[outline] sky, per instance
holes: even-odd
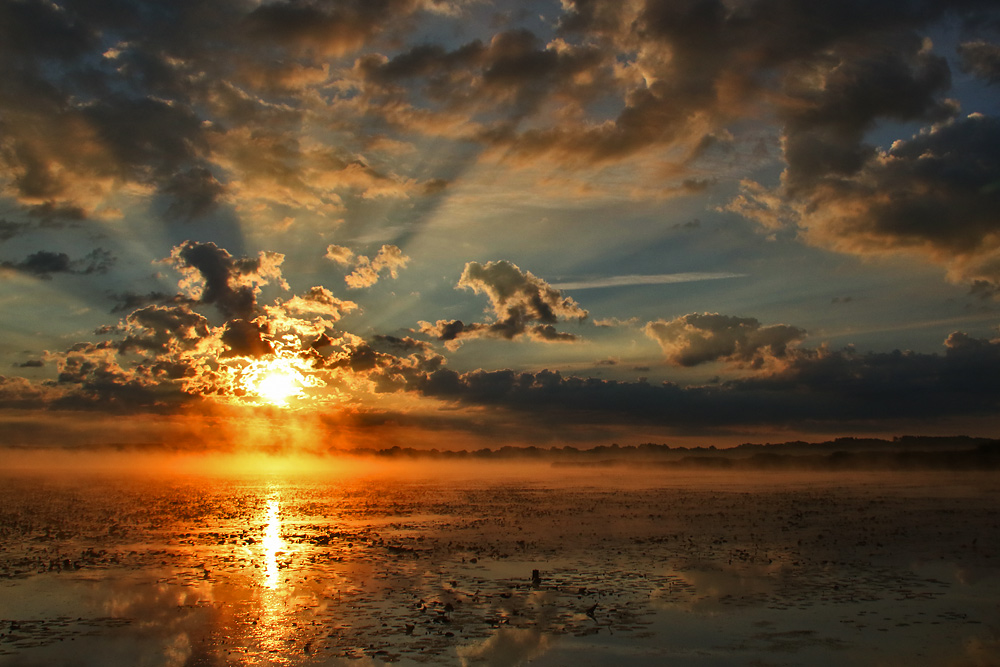
[[[179,448],[592,446],[611,443],[729,444],[862,435],[933,434],[997,435],[1000,394],[1000,9],[993,1],[597,0],[490,2],[475,0],[212,1],[180,0],[8,0],[0,5],[0,424],[8,447],[84,448],[110,444]]]

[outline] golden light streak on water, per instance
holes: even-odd
[[[275,497],[268,500],[267,517],[267,522],[262,542],[264,554],[264,585],[271,590],[276,590],[280,584],[280,576],[278,564],[278,554],[283,552],[286,546],[281,536],[281,524],[279,499]]]

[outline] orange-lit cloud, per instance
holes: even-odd
[[[691,366],[716,361],[723,361],[742,367],[758,369],[772,367],[786,357],[790,347],[800,342],[807,332],[799,328],[787,325],[762,326],[756,318],[743,318],[710,313],[685,315],[669,321],[660,320],[648,323],[642,331],[660,345],[666,357],[671,363],[683,366]]]
[[[502,260],[483,265],[476,262],[467,263],[457,286],[471,290],[477,294],[484,294],[490,299],[493,318],[492,322],[467,324],[458,320],[440,320],[435,323],[420,322],[421,332],[433,336],[453,349],[465,339],[488,337],[512,340],[522,336],[537,340],[551,342],[572,342],[578,340],[577,335],[556,330],[554,325],[561,320],[583,321],[589,314],[570,297],[566,297],[543,280],[509,262]]]
[[[391,245],[383,245],[373,259],[362,255],[356,255],[348,248],[332,244],[327,247],[326,258],[339,264],[353,267],[354,271],[345,277],[346,284],[353,289],[369,287],[377,283],[381,274],[386,272],[393,279],[398,278],[399,269],[405,268],[410,259],[398,247]]]

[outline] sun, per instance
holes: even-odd
[[[291,399],[303,397],[303,388],[310,384],[301,371],[294,366],[289,359],[281,358],[276,358],[265,361],[258,361],[244,371],[244,383],[247,393],[275,406],[286,407]]]
[[[265,373],[256,386],[256,393],[265,400],[275,405],[287,405],[289,399],[301,393],[301,388],[293,374],[282,370],[273,370]]]

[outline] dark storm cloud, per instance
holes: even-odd
[[[599,97],[612,82],[611,64],[599,49],[590,45],[546,44],[530,31],[519,29],[497,33],[487,44],[477,40],[450,51],[433,44],[420,45],[390,59],[376,54],[358,60],[356,68],[373,89],[372,93],[407,95],[401,85],[415,80],[423,81],[422,93],[429,100],[449,108],[492,114],[499,110],[512,119],[534,112],[547,98],[575,104]]]
[[[96,209],[105,195],[118,184],[137,183],[159,187],[159,182],[206,153],[207,147],[200,120],[192,110],[184,106],[153,97],[128,97],[100,86],[89,93],[58,87],[59,82],[40,81],[18,82],[17,74],[5,84],[0,84],[0,106],[5,112],[1,125],[10,139],[0,157],[16,196],[25,204],[47,206],[52,210],[78,211],[86,214]],[[95,98],[82,103],[76,99],[78,95]]]
[[[277,44],[299,55],[337,56],[353,51],[360,47],[374,34],[386,28],[386,19],[410,13],[422,4],[414,0],[350,0],[334,2],[306,1],[275,2],[262,4],[249,13],[243,22],[251,38],[266,43]]]
[[[136,180],[141,180],[140,172],[152,168],[152,177],[157,180],[172,176],[175,170],[190,163],[207,149],[207,143],[202,133],[201,121],[194,110],[149,97],[143,98],[118,98],[111,96],[82,110],[83,119],[96,134],[101,144],[110,154],[113,165]]]
[[[12,377],[0,375],[0,407],[18,409],[35,409],[52,404],[62,398],[62,394],[52,383],[42,384],[32,382],[22,377]]]
[[[165,98],[132,79],[130,69],[115,69],[104,55],[118,27],[104,22],[111,14],[98,16],[85,5],[49,3],[30,1],[5,3],[0,24],[0,61],[6,74],[0,82],[0,127],[8,139],[0,158],[15,194],[24,204],[48,206],[53,210],[76,210],[85,214],[93,211],[116,182],[156,185],[158,179],[168,175],[206,149],[201,132],[201,119],[182,100]],[[137,36],[140,45],[150,39]]]
[[[80,259],[72,260],[69,255],[65,253],[41,250],[32,254],[18,262],[5,261],[0,263],[0,267],[45,279],[51,279],[52,275],[60,273],[82,275],[105,273],[114,263],[115,259],[109,251],[99,248]]]
[[[231,154],[260,131],[286,138],[299,131],[304,109],[314,101],[302,91],[330,80],[330,56],[347,54],[386,29],[397,37],[405,33],[407,16],[422,8],[436,8],[435,3],[398,0],[338,3],[280,2],[252,6],[237,0],[206,3],[187,0],[95,3],[71,0],[57,4],[34,0],[5,3],[0,12],[0,64],[6,74],[0,82],[0,129],[6,138],[0,161],[8,192],[26,207],[73,213],[77,217],[115,215],[102,207],[112,194],[138,186],[166,196],[168,216],[190,219],[206,214],[230,192],[243,194],[249,165]],[[307,160],[287,162],[288,174],[257,175],[255,186],[266,193],[297,178],[298,187],[287,192],[304,204],[325,189],[325,167]],[[287,140],[268,145],[270,156],[257,147],[257,158],[267,163],[279,159]],[[408,186],[408,181],[372,173],[368,180],[385,180],[398,190]],[[353,168],[345,176],[357,182]],[[421,185],[414,183],[411,191],[419,194]]]
[[[554,325],[560,320],[584,320],[589,314],[571,298],[566,296],[543,280],[507,261],[503,260],[481,264],[474,262],[467,263],[457,286],[471,290],[477,294],[484,294],[490,299],[493,322],[467,324],[457,320],[452,321],[440,320],[435,323],[420,322],[421,331],[453,346],[465,339],[486,337],[511,340],[524,336],[538,340],[552,342],[572,342],[579,339],[576,335],[558,331]]]
[[[731,207],[774,228],[781,226],[781,218],[802,228],[804,238],[812,243],[859,255],[876,255],[890,252],[921,251],[948,269],[950,280],[972,284],[1000,286],[1000,172],[1000,119],[977,114],[940,124],[905,141],[896,141],[888,151],[872,151],[855,169],[845,170],[828,165],[788,179],[790,183],[802,178],[785,204],[753,186]],[[797,163],[789,162],[789,173]]]
[[[830,17],[830,51],[816,53],[786,69],[776,107],[784,121],[783,153],[786,164],[780,187],[771,189],[745,182],[744,194],[728,207],[758,221],[771,231],[788,226],[799,229],[805,241],[844,252],[865,255],[920,251],[945,267],[951,281],[1000,285],[1000,250],[995,231],[1000,220],[996,213],[1000,171],[996,157],[1000,135],[995,118],[976,113],[959,118],[957,105],[946,97],[952,81],[948,65],[919,31],[957,7],[936,3],[902,3],[898,11],[875,15],[846,40],[836,36],[846,25]],[[882,149],[867,142],[867,134],[885,121],[923,123],[922,132]],[[984,42],[968,42],[959,49],[964,67],[988,79],[992,47]],[[882,3],[869,3],[868,9],[846,4],[829,10],[853,19],[877,12]],[[961,11],[987,7],[973,2]],[[997,7],[989,8],[996,19]]]
[[[928,118],[947,111],[938,98],[948,85],[948,72],[941,59],[923,50],[916,35],[951,12],[996,17],[995,6],[987,1],[805,3],[791,0],[763,0],[735,4],[719,0],[631,3],[592,0],[563,3],[557,36],[510,28],[452,48],[430,43],[411,45],[404,40],[421,19],[440,13],[461,13],[461,5],[421,0],[278,1],[254,5],[235,0],[111,2],[7,2],[0,16],[0,111],[0,127],[7,139],[0,160],[11,193],[23,206],[82,216],[114,215],[102,207],[113,194],[137,185],[168,198],[167,214],[188,220],[205,214],[215,205],[257,199],[271,206],[296,207],[322,214],[336,213],[343,204],[331,190],[367,197],[433,195],[444,181],[436,174],[423,183],[369,166],[350,150],[300,142],[304,122],[319,119],[352,133],[359,123],[384,122],[403,131],[476,140],[528,165],[540,153],[572,165],[623,159],[650,148],[681,148],[680,161],[698,159],[708,144],[727,136],[726,125],[778,106],[789,125],[787,153],[793,180],[823,170],[856,170],[872,154],[858,139],[874,119]],[[987,42],[968,42],[962,52],[967,67],[979,73],[989,61]],[[688,177],[680,190],[697,191],[711,181]],[[819,77],[826,80],[825,89],[808,85]],[[332,101],[320,90],[341,90]]]
[[[830,154],[819,158],[841,168],[857,168],[866,153],[857,141],[875,118],[910,119],[948,111],[935,97],[949,86],[948,69],[943,59],[925,52],[918,32],[952,12],[980,8],[996,11],[989,3],[903,2],[806,3],[789,0],[766,0],[735,4],[716,0],[676,2],[647,1],[634,13],[624,4],[586,1],[567,3],[561,27],[567,37],[583,39],[599,33],[606,59],[628,55],[616,81],[623,109],[614,117],[586,122],[562,122],[520,131],[499,125],[484,136],[525,156],[542,153],[600,161],[618,159],[653,146],[685,145],[695,158],[701,146],[734,119],[759,113],[762,103],[817,114],[810,127],[821,124],[826,134],[793,133],[807,144],[791,150],[808,156],[810,146]],[[816,78],[827,78],[829,88],[813,88]],[[841,121],[822,123],[823,114]],[[842,141],[848,142],[839,155],[836,149]],[[827,90],[829,100],[815,100]]]
[[[803,339],[807,332],[794,326],[782,325],[763,326],[754,318],[742,318],[711,313],[695,314],[681,316],[669,321],[660,320],[648,323],[642,331],[660,345],[669,362],[681,366],[692,366],[715,361],[723,361],[740,366],[752,368],[763,368],[786,358],[790,347]]]
[[[54,3],[23,1],[4,3],[0,8],[0,50],[6,60],[28,62],[36,58],[41,58],[67,61],[79,57],[96,44],[97,36],[91,31],[73,14],[62,9]]]
[[[850,348],[835,352],[824,349],[796,353],[787,371],[768,377],[753,378],[731,383],[735,390],[753,392],[761,391],[789,394],[806,389],[813,404],[829,402],[830,420],[839,409],[844,417],[858,419],[925,418],[985,414],[996,409],[1000,396],[1000,339],[991,340],[974,338],[956,331],[945,340],[945,354],[923,354],[898,350],[888,353],[858,353]]]
[[[957,332],[948,338],[944,355],[903,352],[859,354],[850,349],[799,351],[789,355],[789,363],[777,373],[699,387],[683,387],[670,383],[625,382],[565,376],[558,372],[475,371],[463,374],[444,368],[427,375],[411,388],[429,396],[464,405],[496,407],[560,423],[655,424],[685,429],[717,426],[747,426],[767,423],[801,427],[823,425],[841,428],[884,425],[888,420],[921,420],[994,414],[1000,405],[1000,340],[975,339]]]
[[[792,89],[788,106],[784,153],[788,167],[784,176],[789,195],[814,187],[824,178],[853,175],[875,156],[875,148],[863,142],[863,136],[879,119],[939,121],[946,119],[954,113],[953,106],[938,98],[950,85],[950,73],[945,59],[927,52],[920,37],[912,35],[872,48],[866,48],[848,58],[832,59],[810,73],[810,77],[821,76],[821,86],[804,83]]]

